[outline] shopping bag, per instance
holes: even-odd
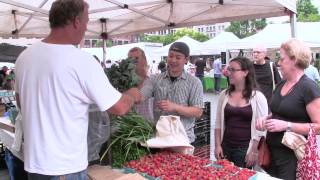
[[[189,140],[183,125],[180,120],[180,116],[174,116],[170,115],[168,116],[161,116],[156,125],[156,137],[149,139],[145,144],[143,143],[140,145],[145,146],[146,146],[150,148],[160,148],[169,149],[176,152],[187,154],[193,154],[194,148],[189,142]]]
[[[261,168],[266,169],[270,166],[271,162],[271,158],[270,151],[268,144],[266,143],[266,139],[265,137],[261,137],[258,145],[258,164]]]
[[[298,160],[302,160],[304,156],[305,145],[307,142],[306,138],[303,136],[299,134],[292,132],[285,132],[283,137],[282,140],[282,144],[283,144],[293,150]]]
[[[319,180],[320,178],[320,159],[316,141],[316,136],[314,128],[312,124],[310,124],[308,138],[307,142],[305,146],[305,153],[303,159],[300,161],[298,161],[297,170],[297,180]]]

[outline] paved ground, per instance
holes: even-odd
[[[209,101],[211,104],[211,113],[210,111],[211,119],[211,130],[210,145],[210,158],[211,160],[215,160],[214,153],[214,137],[213,132],[214,134],[214,128],[216,112],[217,105],[218,99],[218,95],[216,95],[213,93],[205,93],[204,96],[204,102],[205,102]]]
[[[8,173],[8,171],[6,170],[0,170],[0,180],[9,180],[10,179]]]

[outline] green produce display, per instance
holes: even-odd
[[[137,87],[141,81],[140,77],[135,73],[135,64],[136,60],[128,58],[123,60],[118,64],[113,64],[110,69],[106,70],[105,71],[106,74],[111,84],[121,92],[124,92],[129,89],[133,87]]]
[[[123,116],[111,116],[111,127],[112,129],[111,138],[109,141],[109,145],[106,150],[103,154],[100,160],[102,161],[104,159],[108,152],[111,152],[112,164],[113,167],[122,167],[125,162],[132,160],[139,159],[140,157],[150,153],[149,149],[144,147],[140,146],[140,142],[144,142],[153,136],[155,131],[155,127],[141,116],[134,112],[130,112]],[[106,70],[105,72],[110,82],[118,91],[123,92],[133,87],[137,87],[141,81],[140,77],[136,74],[135,70],[136,66],[136,60],[127,58],[123,60],[118,64],[112,65],[110,69]]]
[[[141,116],[136,114],[135,112],[131,112],[123,116],[114,116],[111,121],[112,129],[112,133],[111,142],[109,146],[102,156],[102,160],[110,149],[111,150],[112,156],[112,167],[123,167],[123,164],[128,161],[138,159],[143,156],[150,153],[149,149],[145,147],[140,146],[140,142],[144,142],[150,138],[154,136],[155,131],[155,127]]]

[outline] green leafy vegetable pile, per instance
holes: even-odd
[[[123,116],[114,116],[112,119],[111,124],[114,131],[111,138],[111,142],[109,146],[103,155],[101,159],[103,159],[111,147],[112,159],[112,167],[122,167],[125,162],[132,160],[138,159],[143,156],[150,153],[149,149],[140,145],[140,142],[144,142],[153,137],[155,131],[155,127],[149,122],[145,120],[142,116],[138,115],[134,112],[131,112]]]
[[[133,87],[137,87],[141,81],[140,77],[135,73],[135,64],[136,60],[128,58],[123,60],[118,64],[113,64],[109,70],[106,70],[106,74],[111,84],[121,92],[123,92]]]

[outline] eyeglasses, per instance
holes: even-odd
[[[228,71],[233,73],[234,72],[238,71],[242,71],[242,69],[236,69],[231,67],[227,67],[227,69]]]
[[[263,53],[260,51],[253,51],[254,55],[255,53],[258,54]]]

